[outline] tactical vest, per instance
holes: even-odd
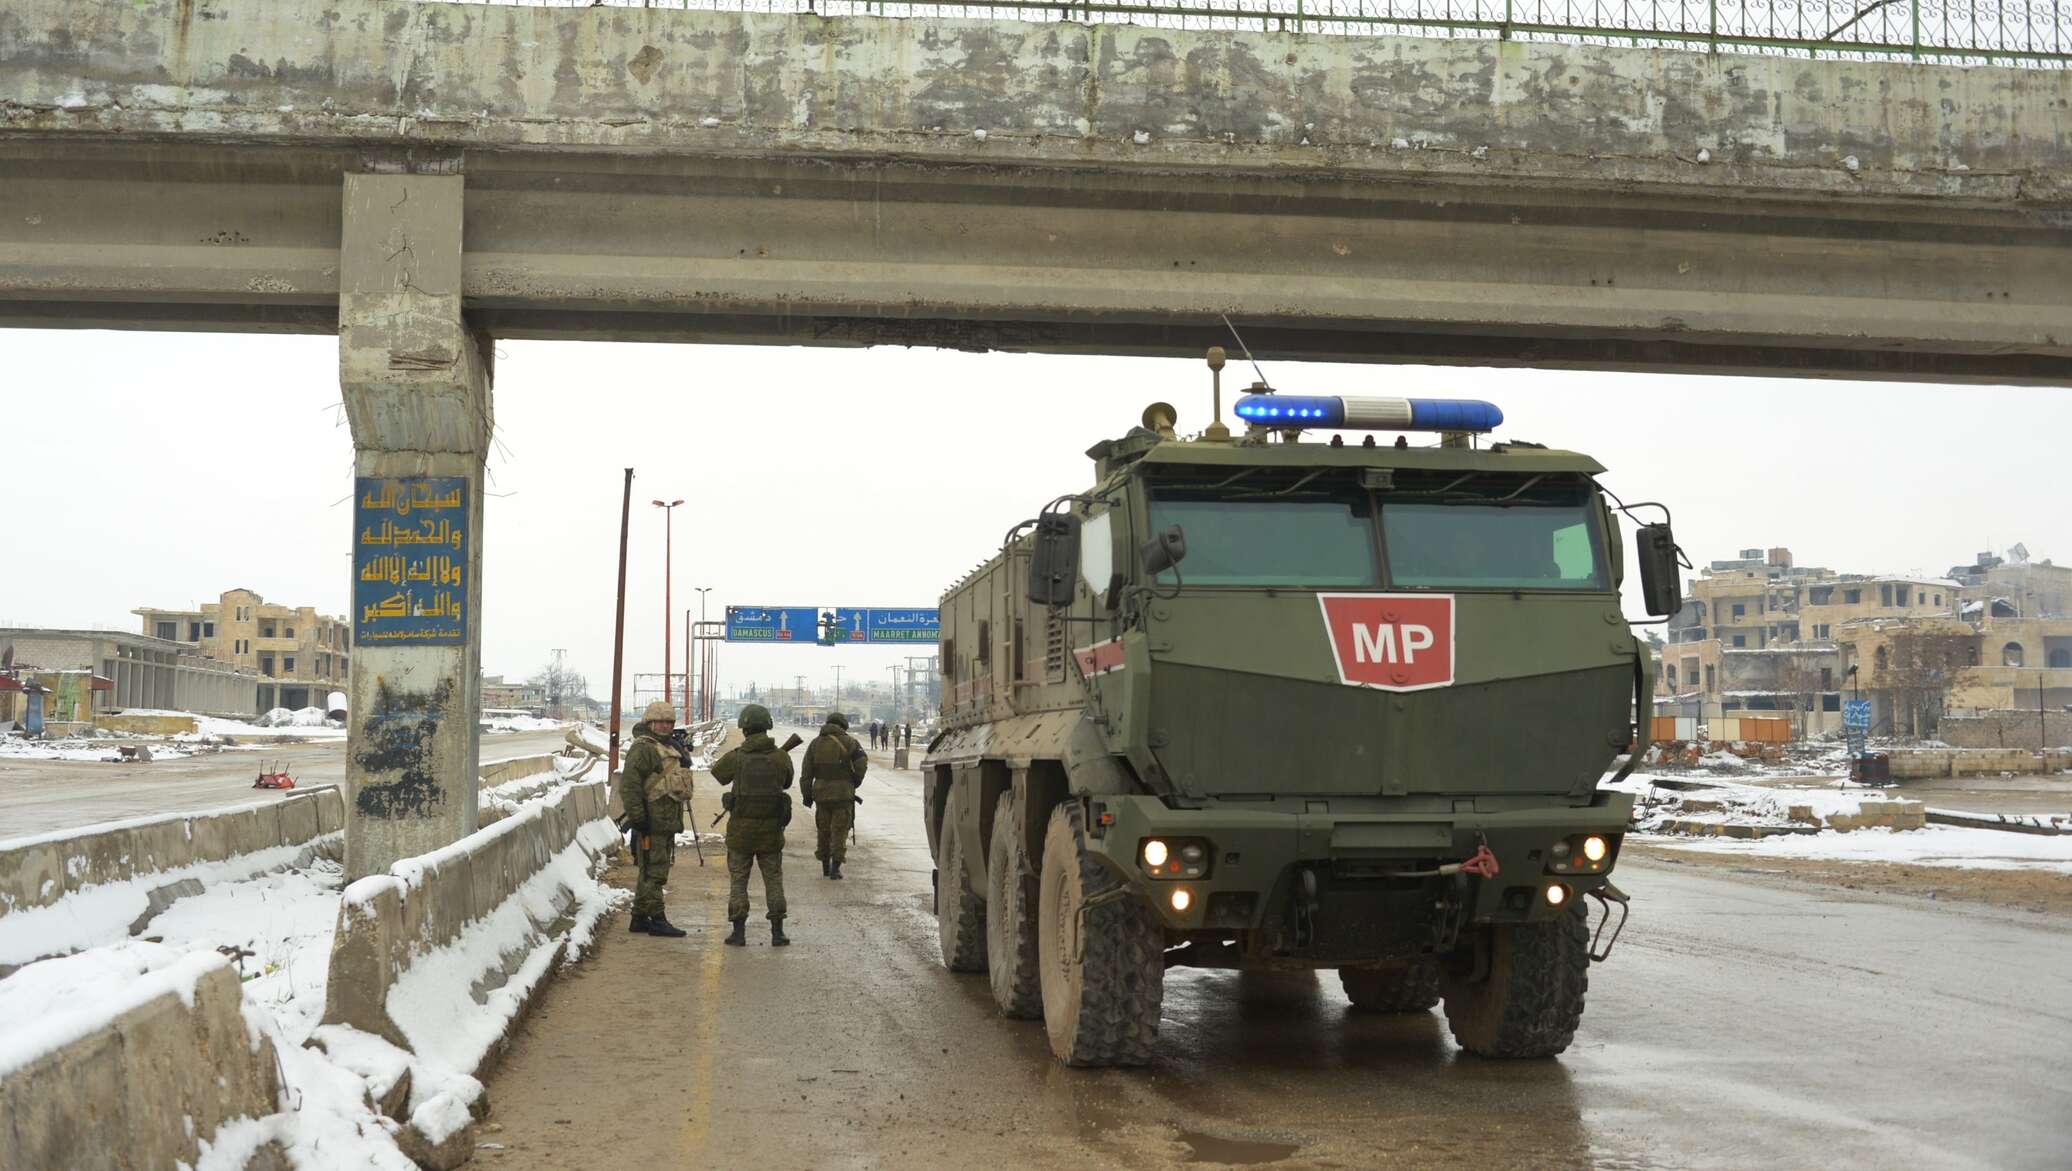
[[[857,774],[850,757],[857,747],[854,740],[848,737],[823,733],[812,742],[805,755],[806,779],[815,802],[842,802],[855,800]]]
[[[783,820],[788,816],[790,801],[787,791],[791,777],[786,767],[787,757],[772,745],[764,751],[743,751],[738,775],[733,784],[732,816],[736,819]]]
[[[651,773],[645,778],[644,789],[646,799],[651,802],[664,797],[688,804],[691,791],[692,774],[682,763],[672,744],[650,737],[650,742],[662,762],[661,769]]]

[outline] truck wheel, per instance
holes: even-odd
[[[1131,1066],[1149,1063],[1155,1045],[1163,992],[1163,929],[1127,896],[1088,904],[1117,889],[1118,883],[1086,849],[1083,810],[1070,800],[1054,810],[1048,824],[1039,879],[1038,948],[1042,1010],[1052,1050],[1061,1061],[1072,1066]]]
[[[1017,1019],[1040,1019],[1043,1007],[1038,972],[1036,918],[1036,882],[1027,864],[1027,850],[1021,826],[1020,800],[1010,793],[1001,797],[995,814],[987,869],[986,932],[986,957],[994,998],[1003,1015]]]
[[[986,905],[970,887],[963,858],[964,842],[956,824],[946,823],[942,829],[936,900],[939,939],[944,965],[953,972],[975,973],[986,971]]]
[[[1410,1013],[1427,1011],[1439,1002],[1439,966],[1435,957],[1424,957],[1405,964],[1381,968],[1345,968],[1338,971],[1342,986],[1355,1011],[1366,1013]]]
[[[1552,921],[1501,926],[1494,929],[1488,979],[1476,983],[1448,975],[1442,982],[1446,1017],[1456,1042],[1465,1050],[1486,1057],[1511,1058],[1551,1057],[1563,1051],[1572,1041],[1583,1012],[1589,962],[1587,922],[1579,904]]]

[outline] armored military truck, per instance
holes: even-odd
[[[942,961],[954,972],[986,973],[1004,1015],[1043,1021],[1056,1057],[1073,1066],[1141,1065],[1154,1056],[1165,970],[1182,965],[1245,969],[1334,969],[1356,1012],[1424,1012],[1440,1002],[1458,1045],[1486,1057],[1550,1057],[1569,1045],[1583,1012],[1588,964],[1605,956],[1625,921],[1626,899],[1611,882],[1632,798],[1598,788],[1616,755],[1644,748],[1650,658],[1621,612],[1623,506],[1597,485],[1591,457],[1523,442],[1480,442],[1502,419],[1487,402],[1281,395],[1258,383],[1233,408],[1247,431],[1176,436],[1172,408],[1156,403],[1128,435],[1093,446],[1093,485],[1050,501],[941,599],[942,727],[922,765]],[[1676,607],[1678,550],[1664,520],[1634,528],[1647,609],[1665,615]]]

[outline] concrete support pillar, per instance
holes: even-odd
[[[345,178],[340,273],[340,364],[343,398],[356,447],[350,712],[346,780],[346,879],[385,872],[395,860],[439,848],[477,828],[482,477],[491,428],[489,339],[470,333],[461,314],[463,180],[459,174],[351,174]]]

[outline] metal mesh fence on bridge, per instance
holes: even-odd
[[[1664,2],[1608,2],[1604,0],[1176,0],[1044,3],[1039,0],[998,0],[989,4],[882,2],[878,0],[479,0],[479,2],[570,7],[613,6],[769,13],[1128,23],[1165,28],[1262,30],[1330,35],[1397,35],[1550,41],[1842,59],[1907,59],[1951,65],[1993,65],[2056,69],[2072,66],[2072,0],[1668,0]]]

